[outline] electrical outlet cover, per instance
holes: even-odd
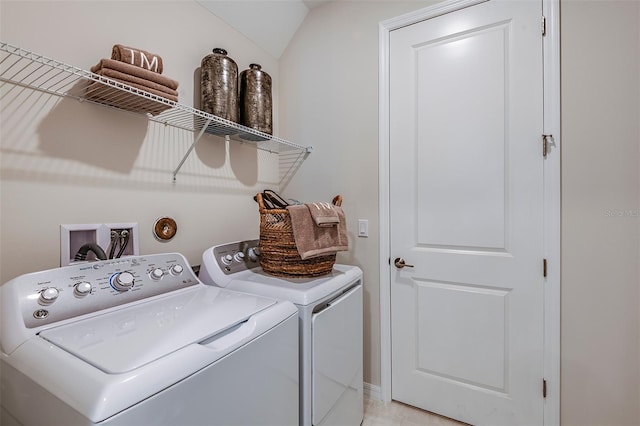
[[[99,235],[102,224],[64,224],[60,226],[60,266],[65,266],[75,262],[74,258],[79,249],[86,243],[99,243]]]

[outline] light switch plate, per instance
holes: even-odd
[[[361,237],[368,237],[368,220],[364,219],[359,219],[358,222],[358,236]]]

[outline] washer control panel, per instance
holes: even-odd
[[[17,299],[26,328],[33,328],[156,296],[200,283],[184,257],[177,253],[137,256],[79,264],[23,275],[4,285],[11,286],[11,294]]]
[[[259,245],[259,239],[231,243],[214,247],[213,250],[214,257],[220,270],[222,270],[225,275],[229,275],[235,273],[260,266],[259,259],[260,254]]]

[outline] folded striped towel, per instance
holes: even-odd
[[[161,96],[169,98],[177,102],[178,92],[166,86],[144,79],[124,73],[108,68],[103,68],[96,71],[95,74],[101,75],[124,83]]]
[[[91,68],[91,72],[96,73],[101,69],[110,69],[153,82],[167,87],[174,90],[177,90],[179,83],[175,80],[151,71],[123,62],[110,59],[101,59],[100,62]]]
[[[160,74],[162,74],[163,68],[163,63],[162,59],[159,55],[147,52],[147,51],[118,44],[113,46],[112,51],[111,59],[129,64]]]
[[[174,102],[178,102],[178,96],[169,94],[149,87],[149,86],[133,83],[129,81],[119,79],[111,77],[108,77],[111,79],[127,85],[132,87],[163,98],[170,100]]]
[[[116,107],[130,111],[148,113],[155,116],[172,107],[172,105],[163,103],[136,95],[92,80],[87,86],[85,96],[88,99],[99,103]]]

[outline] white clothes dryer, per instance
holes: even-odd
[[[258,239],[225,244],[209,248],[204,253],[198,276],[204,283],[239,291],[293,302],[299,310],[300,344],[300,426],[356,426],[361,424],[363,419],[363,340],[362,271],[359,267],[336,264],[330,274],[315,278],[297,278],[293,279],[274,277],[263,272],[259,265]]]
[[[2,406],[2,424],[45,425],[294,425],[298,423],[298,312],[293,303],[211,287],[200,282],[182,254],[170,253],[85,263],[24,275],[5,283],[0,289],[0,327]]]

